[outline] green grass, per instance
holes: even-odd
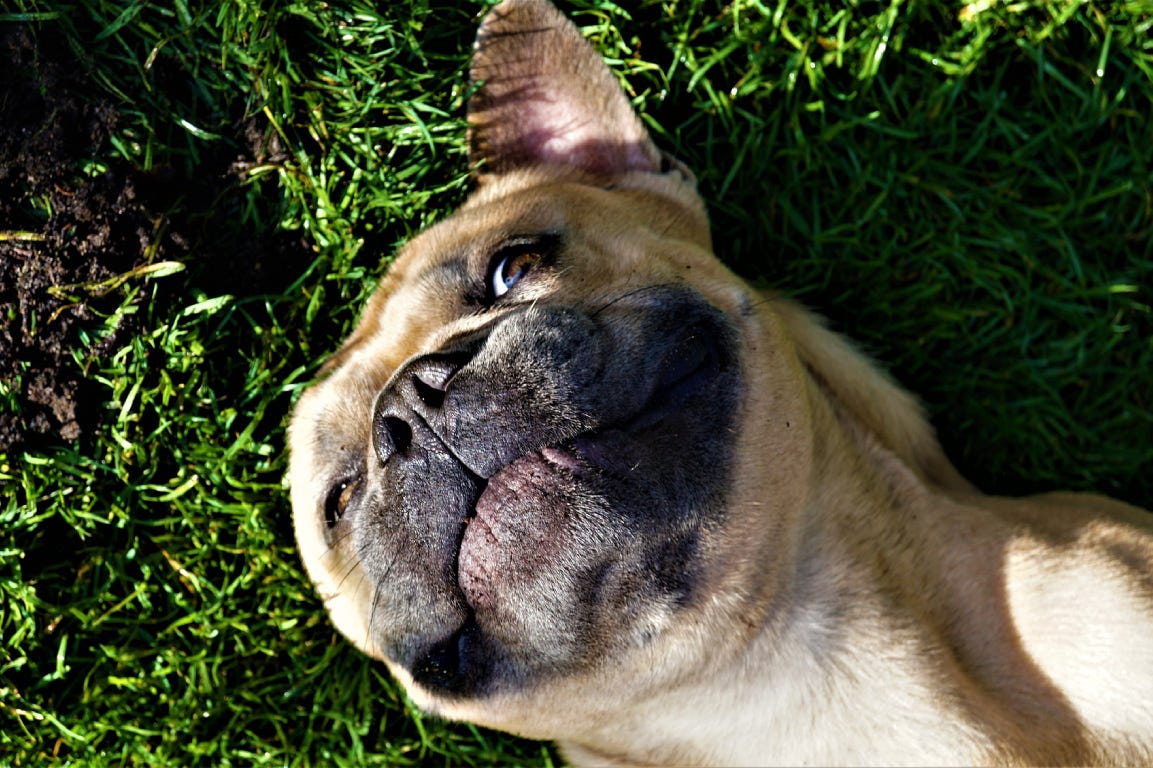
[[[123,0],[15,1],[0,13],[0,24],[32,23],[42,41],[65,41],[92,82],[91,97],[112,100],[121,120],[86,172],[122,167],[160,175],[179,188],[168,213],[199,232],[180,273],[130,277],[80,337],[74,361],[99,388],[104,426],[78,443],[56,442],[0,457],[0,764],[39,765],[49,758],[76,765],[549,765],[558,759],[543,746],[418,716],[380,666],[361,659],[331,630],[295,559],[285,485],[284,427],[291,403],[349,327],[397,244],[459,203],[467,189],[463,151],[466,60],[481,3],[244,0],[165,6]],[[564,4],[610,60],[657,139],[696,169],[713,212],[718,253],[749,278],[782,287],[825,313],[922,395],[956,463],[988,490],[1097,489],[1153,508],[1153,9],[1143,2],[873,2],[738,0],[580,1]],[[233,242],[303,237],[312,255],[258,290],[225,280]],[[109,351],[98,344],[127,313],[139,329]],[[48,220],[43,201],[28,199],[29,220]],[[0,408],[18,408],[10,391],[0,388]],[[223,173],[239,155],[242,174]]]

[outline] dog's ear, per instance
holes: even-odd
[[[469,104],[469,156],[480,180],[525,166],[557,165],[607,177],[631,171],[659,171],[662,158],[611,72],[576,27],[546,0],[505,0],[488,13],[479,30],[471,70],[472,82],[480,84]]]

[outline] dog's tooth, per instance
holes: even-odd
[[[541,454],[544,459],[554,466],[568,471],[574,474],[580,474],[582,468],[574,455],[570,452],[559,448],[551,447],[546,447],[541,450]]]

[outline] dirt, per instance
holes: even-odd
[[[299,237],[238,231],[222,224],[232,216],[245,164],[279,150],[264,138],[268,133],[253,121],[237,121],[233,139],[205,149],[203,165],[190,176],[162,166],[146,173],[112,157],[108,143],[121,117],[114,103],[100,94],[82,63],[50,26],[37,29],[13,24],[0,27],[0,144],[0,454],[51,443],[80,441],[100,424],[101,391],[74,358],[95,359],[119,347],[136,329],[139,314],[126,314],[108,331],[105,316],[125,301],[124,287],[109,291],[101,282],[151,263],[177,260],[190,268],[178,278],[164,278],[164,291],[179,293],[194,286],[211,294],[247,295],[282,289],[313,256]],[[90,347],[79,346],[102,327],[107,333]]]

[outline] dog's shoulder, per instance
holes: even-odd
[[[1089,494],[1056,493],[1022,499],[991,498],[983,502],[1001,517],[1021,527],[1004,551],[1004,596],[1023,649],[1066,699],[1085,724],[1101,733],[1144,734],[1153,718],[1153,530],[1148,513],[1111,499]]]
[[[825,320],[792,300],[773,293],[765,293],[766,303],[781,321],[802,365],[839,415],[858,425],[895,455],[923,481],[944,489],[968,493],[973,488],[956,470],[945,455],[918,399],[898,384],[850,341],[829,329]]]
[[[907,557],[889,556],[884,574],[873,576],[904,595],[906,605],[920,606],[916,626],[929,627],[953,650],[950,664],[924,661],[925,675],[961,675],[968,718],[990,737],[990,745],[1012,744],[1007,759],[1145,761],[1153,758],[1142,745],[1153,711],[1153,515],[1121,502],[1092,494],[1057,493],[1021,498],[987,497],[962,478],[946,457],[918,401],[851,344],[794,301],[769,296],[771,310],[784,327],[826,413],[835,423],[819,430],[846,433],[882,486],[885,514],[875,505],[840,534],[850,541],[865,528],[864,541],[888,541],[891,553],[909,552]],[[911,551],[901,542],[918,541]],[[925,573],[940,574],[926,582]]]

